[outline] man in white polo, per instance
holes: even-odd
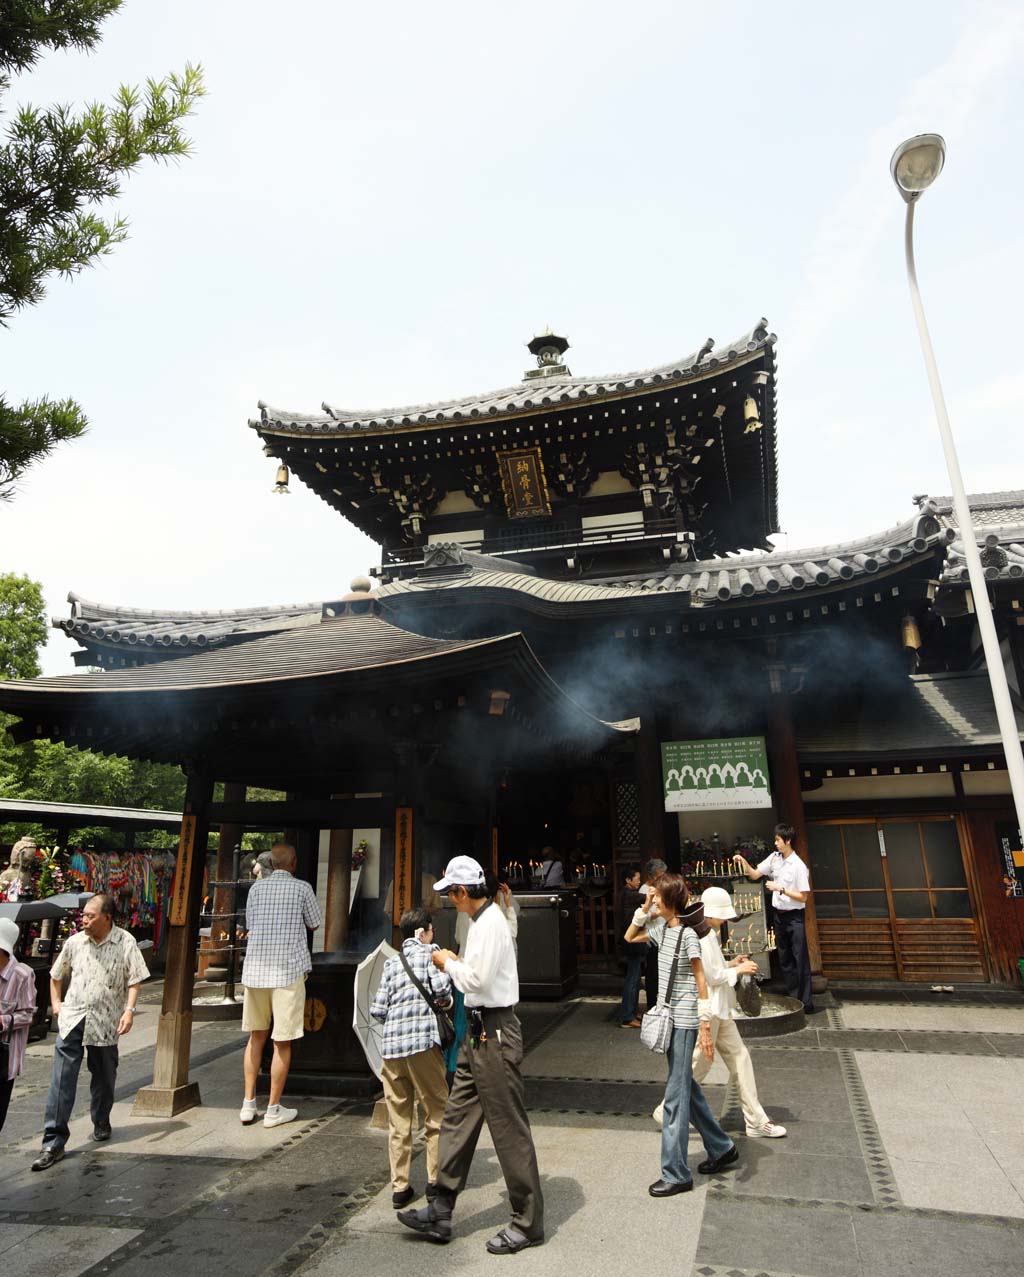
[[[299,1111],[280,1104],[291,1062],[291,1043],[304,1035],[305,979],[312,966],[307,933],[318,928],[322,921],[320,907],[310,884],[294,877],[296,854],[294,848],[281,842],[271,849],[273,872],[257,880],[250,889],[245,906],[248,940],[242,975],[244,993],[242,1029],[250,1034],[244,1057],[245,1095],[239,1117],[243,1124],[251,1124],[258,1118],[255,1091],[266,1040],[273,1021],[273,1048],[269,1103],[264,1118],[264,1127],[273,1127],[294,1120]]]
[[[784,982],[788,995],[802,1001],[807,1014],[813,1014],[811,978],[805,931],[805,911],[810,892],[810,881],[807,866],[794,850],[795,832],[794,827],[786,822],[775,825],[775,851],[753,868],[739,853],[733,857],[749,879],[755,881],[768,876],[767,889],[772,892],[775,938]]]

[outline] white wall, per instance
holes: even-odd
[[[811,807],[816,803],[882,799],[895,799],[929,797],[955,797],[955,792],[952,772],[897,775],[825,778],[820,788],[803,792],[805,807]]]

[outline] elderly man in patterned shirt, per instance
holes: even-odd
[[[239,1117],[245,1126],[254,1123],[257,1117],[255,1090],[267,1037],[273,1020],[273,1058],[271,1068],[269,1104],[264,1117],[264,1127],[273,1127],[295,1120],[299,1111],[280,1104],[291,1061],[291,1043],[304,1035],[305,980],[312,967],[307,931],[317,930],[322,921],[319,904],[310,884],[293,876],[297,861],[294,848],[281,842],[271,849],[273,872],[255,881],[245,902],[248,941],[242,974],[244,992],[242,1029],[250,1034],[244,1057],[245,1094]]]
[[[50,971],[51,1004],[59,1029],[46,1108],[42,1152],[32,1165],[32,1171],[44,1171],[63,1157],[82,1059],[85,1054],[91,1076],[92,1139],[103,1142],[111,1137],[110,1115],[114,1099],[119,1038],[131,1030],[141,982],[148,978],[148,970],[135,938],[114,924],[114,898],[99,892],[88,901],[82,914],[82,929],[65,943]],[[63,980],[70,974],[70,987],[64,996]]]

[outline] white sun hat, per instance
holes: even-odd
[[[736,919],[738,915],[734,907],[729,892],[721,887],[713,886],[706,889],[701,896],[706,918],[726,921]]]

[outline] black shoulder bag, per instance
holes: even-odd
[[[456,1042],[456,1033],[452,1019],[448,1012],[439,1006],[431,990],[423,984],[413,971],[403,952],[399,952],[398,956],[407,974],[434,1013],[436,1018],[441,1047],[442,1051],[446,1051]]]

